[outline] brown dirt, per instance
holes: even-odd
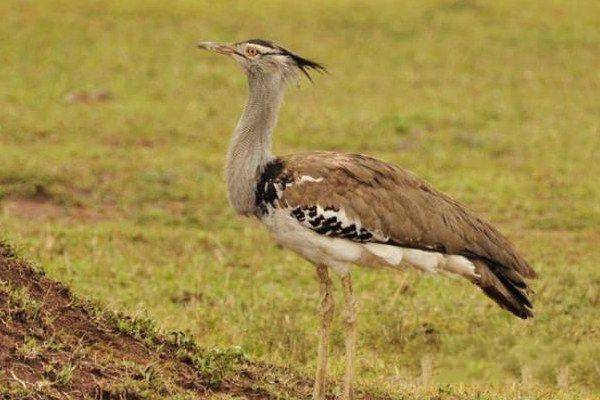
[[[292,398],[309,398],[311,382],[283,369],[248,361],[243,357],[219,358],[201,349],[183,335],[165,335],[144,327],[131,318],[100,310],[97,305],[76,298],[67,287],[48,278],[14,255],[10,247],[0,242],[0,399],[151,399],[174,398],[188,399],[205,398],[221,393],[240,397],[261,399],[285,397]]]
[[[50,199],[40,198],[10,198],[0,202],[0,212],[7,214],[14,215],[25,219],[48,220],[64,219],[65,217],[69,220],[86,221],[99,221],[106,218],[107,213],[113,211],[107,206],[102,213],[87,209],[83,207],[77,206],[68,207],[54,202]]]
[[[15,215],[22,218],[37,218],[50,219],[63,216],[64,212],[62,207],[53,203],[44,201],[27,199],[14,200],[7,200],[2,203],[2,207],[3,213],[8,214]]]

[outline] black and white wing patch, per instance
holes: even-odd
[[[349,219],[343,209],[335,207],[323,207],[316,205],[311,206],[299,206],[290,210],[290,215],[298,220],[304,226],[320,234],[332,237],[347,239],[358,242],[372,242],[385,243],[389,241],[389,237],[377,232],[374,232],[362,227],[360,221],[356,221]]]

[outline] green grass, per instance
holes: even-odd
[[[524,323],[499,310],[469,283],[441,278],[356,270],[360,307],[359,373],[362,384],[391,392],[418,381],[422,357],[433,357],[433,384],[459,392],[465,383],[500,396],[518,385],[523,368],[530,370],[535,384],[555,392],[557,372],[568,366],[570,393],[600,393],[600,268],[600,162],[600,73],[599,4],[593,1],[427,1],[321,2],[309,0],[292,5],[275,2],[133,1],[6,1],[0,4],[0,233],[46,267],[47,274],[70,284],[75,291],[131,313],[146,313],[167,329],[190,330],[206,347],[239,345],[249,356],[308,372],[315,367],[317,286],[311,265],[276,247],[256,222],[237,218],[227,206],[221,172],[227,141],[245,98],[245,79],[233,62],[196,51],[196,40],[238,40],[264,36],[327,64],[331,73],[289,89],[274,144],[276,154],[326,148],[367,153],[410,169],[496,223],[522,250],[542,277],[534,283],[537,318]],[[80,90],[108,90],[115,98],[104,102],[68,102],[67,95]],[[339,320],[333,342],[333,374],[342,374],[343,337]]]

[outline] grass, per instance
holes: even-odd
[[[363,152],[406,167],[493,221],[518,245],[542,276],[534,285],[537,317],[529,323],[514,320],[465,282],[408,273],[399,275],[361,270],[355,272],[360,304],[360,383],[392,394],[420,379],[422,359],[432,357],[432,385],[459,393],[464,385],[481,389],[489,399],[509,395],[524,371],[541,390],[558,394],[557,376],[568,367],[568,392],[588,396],[600,394],[600,310],[600,249],[600,163],[599,89],[600,37],[597,2],[378,1],[366,3],[305,1],[296,5],[272,2],[134,1],[89,1],[74,6],[68,1],[7,1],[0,4],[0,208],[0,235],[19,245],[23,252],[43,264],[48,275],[68,283],[79,295],[93,297],[115,308],[150,317],[166,329],[189,330],[204,346],[222,348],[238,345],[249,356],[308,373],[315,368],[317,287],[312,267],[292,254],[277,248],[255,222],[236,218],[226,204],[221,168],[228,138],[245,99],[244,77],[232,63],[194,50],[196,40],[237,40],[264,36],[327,64],[331,73],[289,90],[273,147],[278,154],[321,148]],[[342,372],[343,337],[338,324],[333,340],[333,373],[338,379]],[[113,99],[80,101],[76,91],[108,91]]]

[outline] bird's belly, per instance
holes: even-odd
[[[347,273],[349,264],[359,263],[364,250],[362,244],[353,242],[345,239],[329,237],[315,232],[303,226],[285,210],[281,210],[275,209],[260,219],[271,233],[279,244],[297,253],[304,258],[316,264],[320,264],[330,266],[340,273]]]

